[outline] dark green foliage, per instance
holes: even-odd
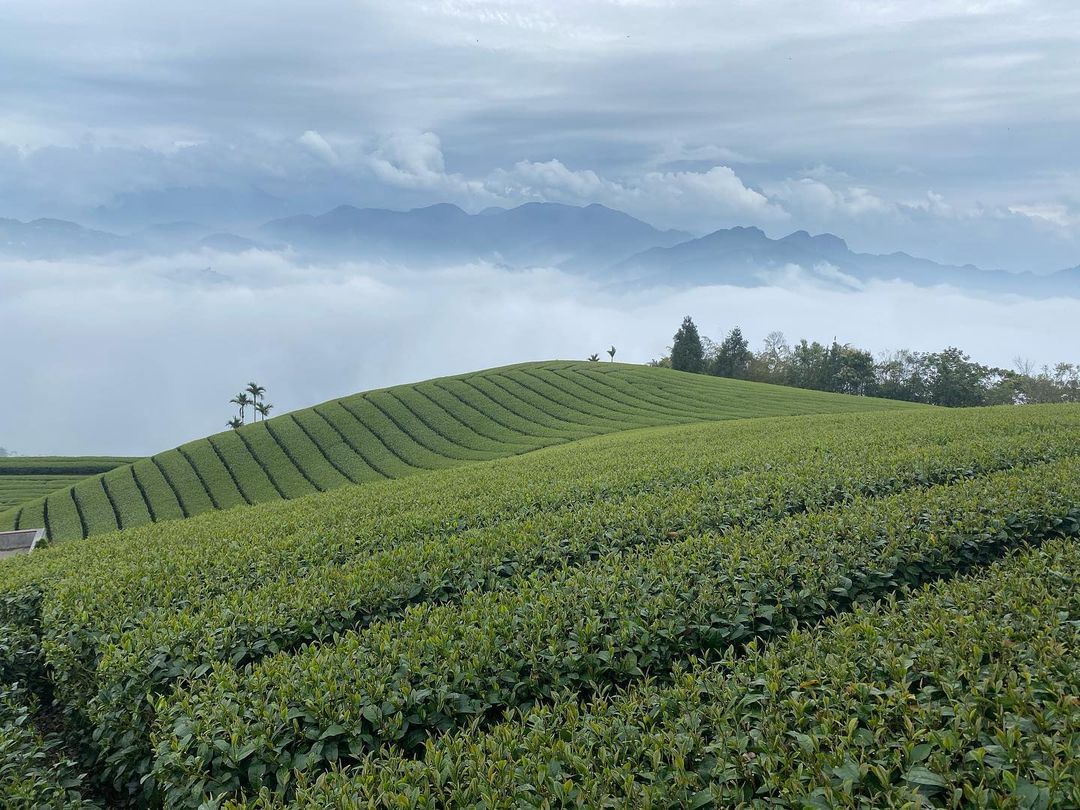
[[[711,361],[709,372],[715,376],[739,378],[744,379],[748,377],[751,363],[753,356],[749,348],[748,342],[743,335],[740,328],[736,326],[728,334],[720,345]]]
[[[426,747],[420,760],[390,749],[364,759],[355,767],[303,780],[290,807],[352,810],[371,806],[448,807],[724,807],[760,804],[784,807],[1074,807],[1080,805],[1080,772],[1076,759],[1077,713],[1080,593],[1080,544],[1069,538],[1022,551],[973,577],[945,581],[874,605],[861,606],[816,628],[801,629],[776,644],[757,645],[679,670],[669,683],[648,684],[587,703],[562,694],[550,704],[511,714],[502,724],[439,737]],[[250,808],[280,807],[283,803],[267,790]]]
[[[38,700],[18,682],[0,683],[0,805],[7,810],[42,810],[46,808],[95,808],[95,804],[83,799],[79,791],[85,780],[77,765],[61,751],[61,739],[55,736],[43,736],[34,728],[33,719],[38,710]]]
[[[1051,367],[1045,366],[1036,371],[1028,362],[1020,361],[1018,370],[1003,372],[1001,380],[993,394],[993,402],[1055,403],[1070,402],[1080,402],[1080,365],[1074,363],[1060,362]]]
[[[353,760],[384,745],[412,749],[430,734],[466,726],[476,717],[527,706],[563,690],[590,692],[662,672],[681,659],[784,633],[795,626],[892,591],[984,562],[1023,540],[1080,534],[1080,461],[1070,460],[883,499],[855,499],[842,510],[809,514],[746,531],[696,535],[659,549],[601,556],[594,565],[525,579],[514,590],[466,595],[458,606],[420,606],[399,619],[335,638],[333,643],[267,659],[248,671],[216,666],[203,682],[159,700],[155,776],[169,804],[198,803],[200,796],[266,786],[287,793],[290,769],[318,772],[335,762]]]
[[[990,369],[971,362],[971,358],[959,349],[950,346],[941,352],[931,356],[929,364],[932,370],[930,377],[930,402],[949,407],[967,407],[985,404],[986,394],[986,379],[990,373]]]
[[[900,350],[875,361],[870,352],[834,340],[831,345],[803,340],[791,348],[781,332],[769,333],[760,352],[753,354],[737,326],[718,347],[705,337],[699,340],[708,347],[702,369],[686,368],[724,377],[735,377],[816,390],[953,407],[968,407],[984,405],[1080,402],[1080,366],[1063,362],[1036,372],[1029,363],[1017,359],[1017,371],[983,366],[955,346],[932,354]],[[678,339],[691,317],[685,317],[670,355],[650,363],[654,367],[679,367],[683,362]]]
[[[878,371],[878,390],[881,395],[899,399],[957,407],[982,405],[991,402],[991,391],[1002,372],[973,362],[970,357],[955,347],[949,347],[940,352],[927,354],[907,352],[898,352],[882,361]]]
[[[696,326],[690,316],[685,316],[679,330],[675,333],[671,350],[670,361],[671,368],[677,370],[697,373],[703,370],[704,358],[703,346]]]

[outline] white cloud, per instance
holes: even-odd
[[[786,213],[763,194],[747,186],[730,167],[716,166],[702,172],[647,172],[642,175],[621,181],[606,179],[593,170],[571,170],[557,159],[540,163],[522,160],[510,170],[498,170],[488,177],[485,184],[490,191],[508,200],[545,200],[578,204],[598,202],[665,225],[675,226],[689,223],[713,227],[744,222],[768,223],[786,220]]]
[[[809,269],[792,263],[778,269],[760,273],[759,277],[774,287],[785,289],[802,288],[813,288],[826,292],[832,292],[837,290],[860,291],[868,289],[868,283],[841,271],[829,262],[822,262]]]
[[[1022,215],[1031,219],[1051,224],[1063,228],[1067,228],[1080,224],[1080,216],[1073,214],[1067,206],[1061,204],[1052,203],[1048,204],[1020,205],[1009,206],[1009,212]]]
[[[24,343],[0,342],[0,364],[13,384],[0,402],[0,444],[22,453],[150,453],[220,429],[231,414],[227,401],[241,384],[254,377],[267,386],[278,413],[365,389],[532,359],[581,358],[615,343],[620,359],[640,363],[662,354],[682,316],[691,312],[704,334],[717,338],[737,323],[755,343],[776,328],[793,338],[848,341],[875,350],[898,346],[929,351],[958,344],[982,362],[1007,366],[1018,353],[1041,362],[1080,359],[1062,355],[1080,345],[1077,299],[1035,300],[973,298],[946,288],[922,289],[903,284],[867,284],[862,290],[840,290],[828,266],[805,272],[794,267],[771,287],[748,289],[718,286],[679,290],[660,288],[621,292],[552,270],[508,273],[482,263],[421,272],[405,267],[299,264],[288,255],[252,251],[241,255],[204,253],[185,257],[141,259],[135,262],[0,262],[0,321],[13,332],[41,336]],[[228,281],[209,282],[201,271],[209,265]]]
[[[465,203],[496,200],[484,188],[480,181],[468,179],[460,174],[447,172],[439,136],[431,132],[401,132],[382,138],[373,151],[360,160],[374,175],[378,180],[388,185],[411,190],[420,190],[444,195],[440,202],[448,200]]]
[[[724,166],[715,166],[704,172],[651,172],[645,175],[644,179],[634,193],[638,198],[665,199],[685,210],[691,210],[697,206],[703,206],[706,212],[716,211],[726,216],[742,215],[755,221],[782,220],[787,218],[786,212],[764,194],[746,186],[731,168]]]
[[[904,207],[910,210],[919,210],[941,218],[954,218],[958,213],[954,206],[948,203],[943,195],[929,189],[923,199],[905,203]],[[977,211],[972,213],[977,216]]]
[[[556,158],[545,162],[520,161],[510,170],[497,170],[488,177],[486,184],[489,189],[507,199],[518,197],[530,200],[568,201],[609,199],[622,189],[618,184],[604,180],[593,170],[571,170]]]
[[[371,165],[379,177],[389,183],[416,184],[428,184],[445,178],[445,164],[439,137],[430,131],[422,133],[399,133],[383,139],[370,158]]]
[[[845,188],[838,188],[811,176],[800,177],[765,186],[770,198],[783,205],[794,213],[811,216],[821,221],[831,216],[858,217],[868,214],[883,214],[891,211],[891,206],[866,188],[852,185]]]
[[[331,165],[336,165],[339,161],[338,157],[334,150],[324,137],[314,130],[307,130],[299,137],[299,143],[308,149],[313,154]]]
[[[675,225],[691,220],[713,223],[784,221],[786,213],[760,192],[747,186],[729,166],[714,166],[704,171],[649,172],[616,181],[592,169],[572,169],[556,158],[545,161],[521,160],[508,169],[498,169],[478,178],[448,171],[439,136],[429,132],[399,134],[383,139],[364,160],[381,182],[405,188],[437,191],[451,196],[452,201],[468,206],[544,201],[583,204],[598,202],[647,219]]]

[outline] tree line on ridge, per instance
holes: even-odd
[[[949,347],[937,352],[918,352],[904,349],[881,354],[876,359],[870,351],[834,340],[828,345],[803,339],[792,346],[779,330],[769,334],[758,351],[752,351],[739,326],[733,327],[719,344],[700,334],[689,314],[682,321],[667,355],[650,364],[685,371],[833,392],[886,398],[954,407],[1025,403],[1080,402],[1080,364],[1062,362],[1036,369],[1032,363],[1017,357],[1012,369],[987,366],[974,361],[958,347]]]

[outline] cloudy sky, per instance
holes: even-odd
[[[1080,6],[1072,0],[575,0],[336,0],[149,3],[140,0],[6,0],[0,14],[0,217],[74,216],[171,188],[212,187],[233,195],[268,194],[291,211],[319,211],[343,202],[398,207],[452,200],[469,209],[536,199],[610,204],[664,225],[707,231],[732,224],[758,224],[774,235],[801,228],[836,231],[861,250],[904,250],[951,262],[1047,271],[1080,264]]]
[[[1075,0],[558,0],[336,0],[149,3],[142,0],[6,0],[0,4],[0,218],[64,217],[119,231],[134,230],[178,200],[201,200],[202,222],[241,231],[275,215],[326,210],[341,203],[402,208],[449,201],[471,210],[535,200],[608,204],[657,224],[698,232],[753,223],[775,237],[797,229],[841,234],[856,250],[907,252],[946,262],[1045,272],[1080,264],[1080,9]],[[0,324],[38,336],[28,343],[0,340],[0,361],[19,394],[0,398],[0,444],[24,453],[150,452],[223,427],[223,403],[252,376],[269,385],[280,411],[369,387],[527,359],[581,356],[616,342],[620,358],[640,363],[661,354],[682,315],[692,311],[707,334],[719,335],[737,320],[755,341],[777,327],[796,337],[851,341],[877,351],[902,346],[930,350],[958,343],[984,362],[1006,365],[1019,353],[1040,362],[1078,359],[1077,300],[987,300],[890,284],[839,294],[795,277],[782,287],[609,294],[551,271],[507,275],[485,266],[449,267],[421,280],[408,268],[312,267],[287,256],[254,252],[241,256],[150,257],[120,266],[97,262],[0,262]],[[198,276],[211,264],[226,280]]]

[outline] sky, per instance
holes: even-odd
[[[799,229],[839,234],[856,250],[910,253],[943,262],[1044,273],[1080,264],[1080,5],[1071,0],[544,0],[335,0],[148,3],[143,0],[7,0],[0,4],[0,218],[60,217],[127,233],[185,201],[197,200],[202,222],[242,232],[273,216],[326,210],[343,203],[399,209],[450,201],[472,211],[533,201],[610,205],[651,222],[700,234],[735,225],[757,225],[774,238]],[[876,351],[961,345],[982,362],[1008,366],[1017,354],[1041,363],[1079,359],[1078,297],[1054,300],[990,299],[887,283],[845,293],[819,288],[797,268],[776,287],[611,292],[547,269],[511,274],[485,265],[449,266],[421,278],[412,268],[306,264],[290,254],[252,251],[240,256],[145,257],[117,262],[0,262],[0,364],[17,394],[0,396],[0,445],[24,453],[149,453],[224,427],[227,400],[250,378],[266,384],[279,412],[366,388],[529,359],[581,357],[616,343],[620,359],[641,363],[662,354],[683,314],[692,313],[706,334],[720,336],[737,321],[755,342],[776,328],[795,338],[849,341]],[[209,265],[224,278],[199,275]]]
[[[214,188],[222,200],[268,194],[289,212],[320,212],[341,203],[393,207],[455,202],[470,210],[531,200],[609,204],[664,226],[703,232],[736,224],[757,224],[773,236],[799,229],[836,232],[860,250],[909,252],[948,262],[1047,272],[1080,263],[1080,6],[1071,0],[549,0],[337,0],[147,3],[142,0],[6,0],[0,14],[0,217],[90,216],[101,208],[125,211],[170,188]]]

